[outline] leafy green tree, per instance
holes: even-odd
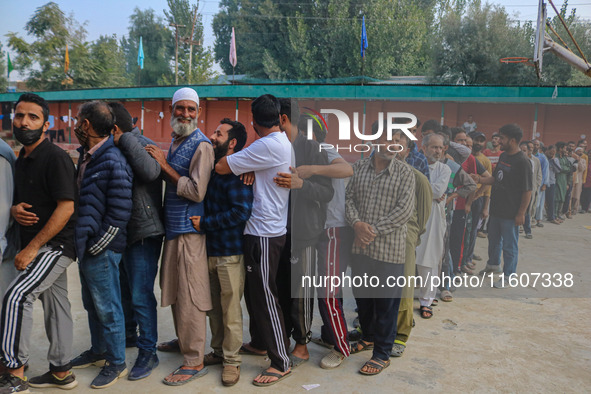
[[[183,28],[179,28],[179,83],[203,83],[209,80],[214,76],[213,67],[214,60],[212,50],[203,46],[203,32],[202,15],[196,12],[198,8],[198,0],[195,5],[191,5],[189,0],[168,0],[168,5],[169,9],[164,11],[166,19],[169,23],[186,26]],[[194,19],[196,26],[192,29]],[[190,45],[189,41],[193,41],[194,45]]]
[[[221,0],[220,11],[213,20],[213,29],[216,37],[215,50],[216,59],[227,74],[233,71],[228,59],[231,30],[235,26],[238,58],[237,73],[243,73],[256,78],[305,80],[309,79],[346,78],[362,75],[383,78],[393,75],[422,73],[427,68],[429,52],[428,44],[429,24],[433,19],[435,0],[412,1],[408,0],[369,0],[362,3],[351,0],[318,0],[312,3],[282,2],[267,0]],[[369,45],[363,65],[360,53],[361,16],[365,16]]]
[[[3,51],[2,43],[0,43],[0,92],[3,92],[7,90],[8,86],[7,71],[6,67],[7,67],[5,59],[6,57],[6,52]]]
[[[501,64],[499,60],[505,57],[533,57],[535,37],[535,26],[530,21],[522,24],[513,20],[503,7],[483,4],[478,0],[444,0],[439,4],[435,29],[436,34],[432,35],[431,55],[432,65],[430,72],[431,81],[437,83],[458,84],[547,85],[590,85],[591,80],[549,51],[544,54],[542,79],[538,81],[534,68],[521,64]],[[570,30],[586,55],[591,57],[590,23],[580,19],[576,14],[576,8],[567,14],[568,4],[564,2],[560,12]],[[548,11],[550,24],[575,54],[579,55],[562,24],[551,7]],[[547,33],[560,45],[558,38],[547,28]]]
[[[33,43],[29,43],[15,33],[8,33],[8,46],[16,52],[17,56],[14,60],[15,69],[28,76],[27,83],[30,88],[36,90],[59,90],[70,86],[75,87],[84,86],[85,82],[71,78],[85,67],[72,61],[72,57],[76,58],[76,50],[81,49],[85,46],[84,42],[86,34],[84,26],[77,23],[72,15],[66,16],[55,2],[50,2],[37,8],[25,27],[25,31],[36,39]],[[66,43],[70,49],[70,72],[66,74],[64,65],[65,59]]]
[[[432,47],[432,82],[452,84],[509,84],[535,84],[535,71],[521,64],[501,64],[499,60],[504,57],[529,56],[533,53],[533,40],[534,30],[530,22],[523,25],[512,21],[504,8],[487,3],[482,5],[480,1],[471,1],[467,5],[463,2],[448,3],[442,13]]]
[[[174,37],[172,33],[165,24],[164,17],[156,15],[153,9],[142,10],[136,7],[133,14],[130,17],[129,36],[122,38],[121,45],[125,54],[126,65],[127,71],[131,77],[134,84],[138,85],[138,73],[140,72],[137,60],[140,37],[142,37],[142,42],[144,54],[144,68],[141,72],[141,78],[140,85],[144,86],[165,85],[174,80],[173,68],[174,52]]]

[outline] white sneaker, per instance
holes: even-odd
[[[339,367],[346,357],[341,353],[333,349],[327,355],[323,357],[320,363],[320,367],[324,369],[333,369]]]

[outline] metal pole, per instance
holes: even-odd
[[[443,127],[444,124],[445,110],[445,104],[446,103],[442,102],[441,109],[441,116],[440,123]]]
[[[588,76],[591,77],[591,66],[589,63],[575,55],[574,53],[562,47],[553,41],[550,37],[546,35],[544,42],[545,47],[546,47],[556,55],[564,60],[568,63]]]
[[[188,83],[191,84],[192,80],[192,58],[193,38],[195,25],[196,21],[197,13],[197,6],[196,4],[194,11],[194,15],[191,33],[191,35],[189,39],[190,44],[189,47],[190,51],[189,56],[189,62],[188,79]]]
[[[532,140],[535,139],[536,139],[537,126],[538,122],[538,105],[536,102],[535,106],[535,110],[533,127],[532,134]]]
[[[71,107],[71,102],[69,102],[68,117],[68,125],[69,139],[69,143],[71,143],[71,116],[72,112]]]
[[[143,136],[144,126],[144,101],[142,98],[141,106],[142,104],[141,111],[141,133]]]
[[[563,25],[568,34],[578,50],[581,55],[582,59],[588,64],[588,62],[583,53],[581,49],[568,28],[565,22],[560,13],[555,6],[552,1],[553,0],[548,0],[549,2],[552,6]]]

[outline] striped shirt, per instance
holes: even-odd
[[[397,264],[405,264],[405,247],[407,231],[406,224],[412,216],[415,204],[415,176],[410,166],[398,160],[392,160],[388,167],[376,175],[374,164],[374,157],[360,160],[353,164],[354,174],[347,186],[346,193],[346,220],[352,226],[359,221],[371,224],[377,236],[365,249],[353,246],[352,253],[361,254],[380,261]]]

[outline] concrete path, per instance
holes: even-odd
[[[534,228],[534,239],[520,238],[518,273],[572,273],[574,279],[572,288],[543,288],[540,278],[535,288],[493,289],[487,281],[479,288],[457,289],[452,303],[440,303],[430,320],[423,320],[415,310],[416,325],[403,358],[392,359],[392,365],[378,376],[366,377],[356,372],[371,355],[368,351],[351,356],[340,368],[328,371],[319,368],[318,363],[327,350],[310,343],[311,360],[294,371],[293,376],[273,386],[272,392],[306,392],[302,385],[319,384],[312,392],[319,393],[348,392],[354,393],[405,392],[589,392],[591,388],[591,322],[589,302],[591,291],[591,231],[583,226],[591,226],[591,214],[579,215],[559,226],[544,222],[545,228]],[[269,363],[261,357],[247,356],[243,358],[241,381],[231,389],[221,386],[221,366],[212,366],[207,376],[177,388],[165,386],[160,381],[183,362],[180,355],[161,353],[159,366],[149,378],[136,382],[121,380],[103,393],[144,393],[261,392],[265,390],[251,385],[251,379]],[[75,323],[74,342],[74,356],[89,348],[90,344],[86,313],[82,307],[77,267],[75,263],[69,270],[70,296]],[[47,367],[46,356],[48,344],[44,333],[40,302],[37,302],[28,376],[44,373]],[[170,309],[159,308],[159,337],[161,341],[174,338],[174,331]],[[76,392],[97,392],[88,387],[99,370],[92,367],[75,371],[80,384]],[[476,253],[484,258],[478,264],[478,271],[485,266],[487,241],[478,238]],[[354,317],[354,300],[347,296],[347,319],[350,324]],[[127,360],[129,367],[135,361],[136,349],[127,349]],[[321,320],[316,311],[313,331],[318,334]],[[33,392],[58,393],[62,390],[33,390]],[[247,336],[248,316],[245,309],[245,336]]]

